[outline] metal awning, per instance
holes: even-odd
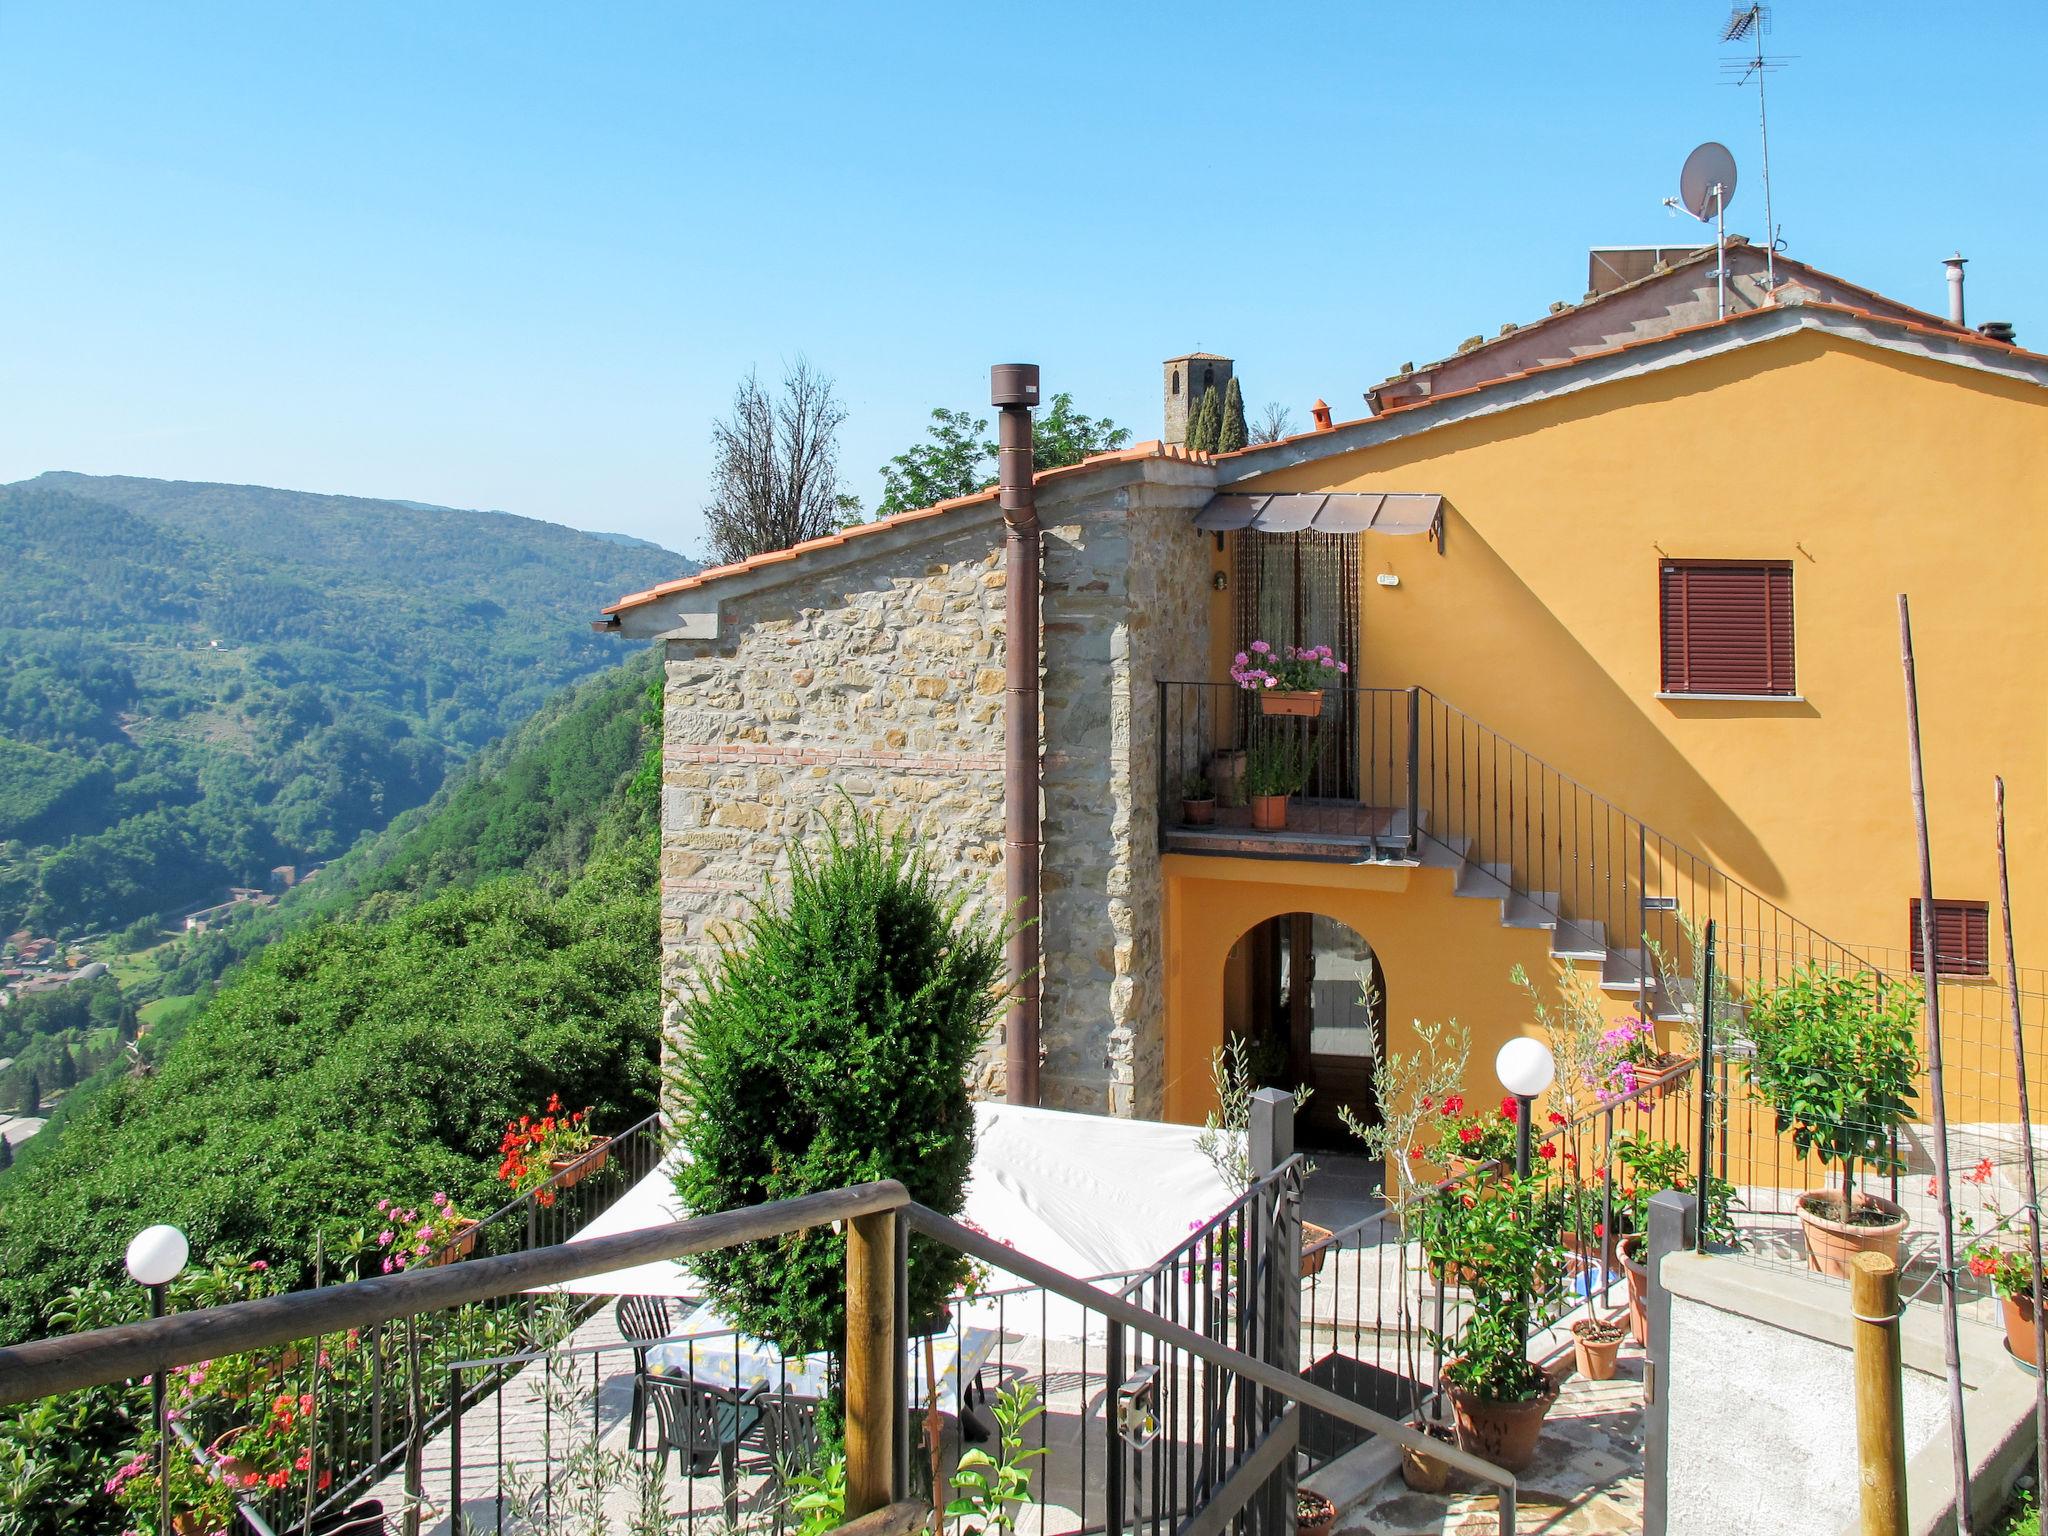
[[[1440,538],[1443,497],[1434,493],[1282,493],[1263,495],[1224,493],[1212,497],[1195,518],[1194,527],[1205,532],[1224,532],[1248,528],[1264,533],[1288,533],[1308,530],[1336,534],[1380,533],[1396,535],[1425,534]]]

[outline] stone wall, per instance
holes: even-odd
[[[893,825],[910,825],[944,872],[971,877],[1001,911],[1004,591],[1000,524],[993,513],[922,542],[896,538],[872,558],[791,571],[793,579],[725,599],[715,640],[668,641],[662,859],[664,958],[672,990],[785,862],[785,846],[845,796]],[[1157,679],[1200,677],[1207,658],[1207,544],[1187,524],[1207,488],[1140,482],[1062,498],[1042,495],[1042,713],[1041,1102],[1050,1107],[1153,1117],[1162,1112],[1166,988],[1157,822]],[[1000,1093],[1002,1048],[992,1039],[977,1087]]]
[[[1200,675],[1207,655],[1207,556],[1203,538],[1187,525],[1202,494],[1139,484],[1047,518],[1043,590],[1044,663],[1043,878],[1044,966],[1041,1099],[1048,1106],[1156,1118],[1162,1111],[1165,1011],[1163,899],[1157,844],[1157,679]]]
[[[999,529],[984,521],[934,542],[882,552],[873,560],[820,573],[814,581],[776,586],[726,602],[719,640],[667,642],[661,870],[664,967],[672,1001],[693,964],[712,955],[720,929],[766,891],[791,839],[814,836],[822,815],[849,801],[892,827],[907,826],[944,874],[966,878],[986,892],[986,912],[1002,911],[1003,577]],[[991,1041],[978,1087],[1000,1093],[1001,1047]]]

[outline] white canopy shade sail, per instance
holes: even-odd
[[[1144,1268],[1162,1257],[1234,1197],[1229,1187],[1195,1145],[1198,1127],[978,1102],[976,1154],[962,1219],[1021,1253],[1082,1279]],[[660,1166],[569,1240],[576,1242],[677,1222],[686,1216],[673,1190],[674,1152]],[[646,1264],[566,1283],[554,1288],[579,1294],[693,1296],[702,1293],[686,1262]]]
[[[1438,534],[1442,513],[1442,495],[1437,493],[1217,493],[1195,517],[1194,526],[1202,531],[1221,532],[1248,528],[1263,533],[1287,533],[1311,530],[1324,533],[1351,534],[1370,532],[1395,535]]]

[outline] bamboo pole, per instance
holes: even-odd
[[[2005,789],[2002,776],[1994,776],[1996,844],[2007,988],[2011,1016],[2020,1135],[2024,1158],[2036,1363],[2048,1362],[2048,1311],[2043,1304],[2041,1223],[2035,1152],[2032,1137],[2025,1041],[2014,944],[2006,834]],[[2048,1473],[2048,1374],[2037,1368],[2035,1375],[2036,1397],[2037,1478]]]
[[[1854,1256],[1850,1268],[1862,1536],[1906,1536],[1907,1514],[1898,1270],[1893,1258],[1865,1251]]]
[[[1908,739],[1910,781],[1921,887],[1920,930],[1936,1187],[1944,1349],[1958,1536],[1974,1536],[1960,1360],[1952,1192],[1945,1109],[1938,956],[1935,941],[1935,912],[1916,677],[1908,599],[1902,592],[1898,600]]]
[[[851,1520],[888,1506],[893,1498],[895,1411],[894,1306],[895,1211],[884,1210],[853,1218],[847,1225],[847,1295],[844,1364],[846,1395],[845,1445],[846,1461],[845,1519]]]

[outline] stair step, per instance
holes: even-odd
[[[1447,840],[1439,840],[1427,834],[1426,828],[1421,840],[1419,854],[1421,864],[1425,867],[1436,868],[1463,869],[1470,844],[1468,839],[1455,837]]]
[[[1554,929],[1559,922],[1554,908],[1555,894],[1546,892],[1529,895],[1511,894],[1502,899],[1502,925],[1511,928],[1536,929]]]
[[[1553,957],[1600,963],[1604,972],[1608,952],[1605,923],[1596,920],[1561,918],[1557,924],[1551,946]]]
[[[1461,897],[1480,899],[1506,899],[1511,893],[1511,870],[1507,864],[1478,864],[1466,863],[1461,868],[1454,886],[1454,894]]]

